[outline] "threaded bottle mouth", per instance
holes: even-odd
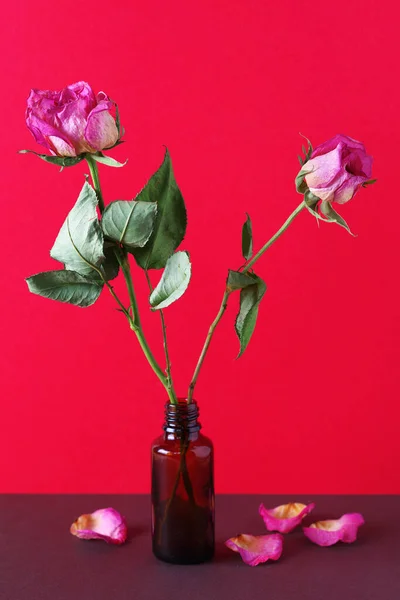
[[[181,433],[179,434],[198,432],[202,426],[198,421],[199,411],[197,403],[194,401],[188,405],[186,399],[179,399],[178,404],[173,404],[167,403],[165,407],[165,417],[164,430],[168,433]]]

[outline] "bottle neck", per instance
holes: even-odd
[[[166,404],[165,411],[165,420],[163,428],[166,434],[179,438],[199,432],[201,425],[198,421],[199,411],[196,401],[189,404],[184,399],[179,399],[178,404]]]

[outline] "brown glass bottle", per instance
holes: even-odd
[[[153,552],[156,557],[167,562],[179,564],[190,564],[199,563],[212,559],[214,552],[214,489],[213,466],[213,446],[211,440],[200,433],[201,426],[198,421],[198,408],[195,402],[189,404],[184,400],[180,400],[178,404],[166,404],[164,434],[156,439],[152,445],[152,536]]]

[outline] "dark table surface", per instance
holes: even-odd
[[[218,496],[216,506],[216,557],[212,563],[189,566],[177,566],[160,562],[151,554],[149,523],[149,497],[137,495],[2,495],[0,499],[0,600],[7,600],[240,600],[400,600],[400,496],[266,496],[252,495]],[[305,522],[339,517],[346,512],[362,512],[367,523],[360,528],[358,540],[352,545],[341,544],[322,549],[308,541],[299,530],[285,536],[283,554],[280,560],[251,568],[242,562],[240,556],[226,548],[222,542],[239,533],[266,534],[258,509],[261,500],[268,507],[291,501],[316,502],[316,508]],[[100,541],[84,541],[69,535],[69,526],[78,515],[111,505],[126,516],[129,526],[129,540],[124,546],[112,546]]]

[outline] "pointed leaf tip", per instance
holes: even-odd
[[[253,251],[252,225],[250,216],[246,212],[247,218],[242,228],[242,255],[246,261],[250,259],[252,255]]]
[[[191,275],[191,265],[188,253],[183,251],[175,253],[168,259],[163,273],[161,279],[156,287],[150,295],[150,303],[153,310],[157,310],[166,308],[181,297],[187,289]]]
[[[70,270],[56,270],[37,274],[27,278],[26,282],[31,293],[61,302],[70,304],[81,307],[87,307],[93,304],[98,298],[102,290],[103,284]]]
[[[144,269],[159,269],[166,266],[167,261],[181,243],[185,235],[187,222],[186,211],[184,200],[175,179],[168,149],[166,149],[163,163],[135,199],[136,201],[149,202],[156,202],[158,210],[153,232],[148,242],[144,248],[137,248],[131,251],[140,267]]]
[[[246,349],[249,343],[255,328],[258,314],[259,305],[267,289],[265,282],[259,277],[252,273],[251,277],[253,280],[253,285],[243,288],[240,293],[240,307],[235,324],[235,328],[240,344],[240,351],[237,358],[241,357]]]

